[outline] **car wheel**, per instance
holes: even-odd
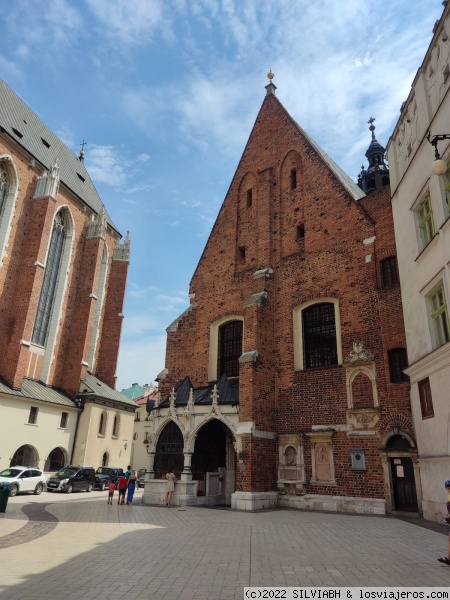
[[[86,492],[91,492],[93,488],[93,485],[91,484],[89,484],[86,490]]]
[[[35,496],[36,495],[40,495],[42,492],[44,487],[42,483],[39,483],[36,487],[34,491]]]
[[[102,482],[101,487],[100,486],[101,491],[105,491],[106,486],[104,482]]]
[[[19,490],[18,486],[16,485],[11,485],[10,488],[9,496],[11,497],[15,497],[17,494]]]
[[[72,493],[73,489],[73,486],[72,485],[68,485],[66,489],[66,491],[68,494]]]

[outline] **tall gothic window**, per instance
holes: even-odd
[[[67,232],[66,222],[63,212],[59,211],[55,217],[43,280],[35,321],[32,337],[32,342],[41,346],[45,346],[47,338],[52,310],[55,300],[55,296]]]
[[[218,378],[224,373],[229,377],[239,377],[239,365],[238,360],[242,353],[243,329],[243,325],[242,321],[229,321],[221,326],[219,329],[218,366]]]
[[[3,162],[0,162],[0,219],[2,214],[4,204],[8,189],[8,178],[6,168]]]
[[[304,368],[310,368],[328,366],[338,364],[336,333],[335,312],[334,304],[330,303],[319,303],[311,306],[302,311],[303,321],[303,344]]]

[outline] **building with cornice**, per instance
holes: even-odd
[[[447,501],[444,484],[450,477],[450,405],[449,401],[450,373],[450,323],[449,314],[450,292],[450,145],[450,3],[445,2],[442,17],[434,26],[432,40],[414,79],[410,93],[401,108],[400,116],[387,147],[392,195],[392,203],[407,343],[409,367],[406,371],[411,381],[411,403],[419,453],[419,463],[423,494],[422,505],[424,518],[439,521],[443,516],[443,502]],[[442,158],[432,169],[432,164],[436,157],[435,148]]]
[[[270,72],[266,95],[228,191],[191,281],[189,308],[167,328],[166,366],[158,378],[160,394],[147,408],[146,443],[150,461],[143,502],[162,503],[165,489],[164,474],[172,467],[178,477],[173,500],[175,504],[227,504],[237,509],[252,510],[275,506],[373,514],[402,510],[417,511],[420,494],[416,464],[417,452],[409,402],[409,383],[404,374],[406,352],[387,168],[371,122],[372,141],[368,151],[370,177],[360,176],[362,190],[304,131],[278,101]]]
[[[4,82],[0,82],[0,412],[3,432],[0,441],[0,468],[21,464],[52,471],[70,463],[95,467],[102,464],[127,465],[131,450],[135,404],[115,390],[117,358],[123,317],[122,313],[130,251],[129,235],[123,241],[96,190],[83,163],[83,156],[77,157],[63,143]]]

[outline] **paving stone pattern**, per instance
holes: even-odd
[[[36,503],[24,498],[8,507],[6,513],[0,516],[0,598],[31,600],[45,598],[71,600],[76,598],[104,600],[207,600],[242,599],[244,586],[450,586],[450,569],[435,560],[446,552],[447,545],[446,529],[436,531],[399,519],[280,510],[248,513],[198,507],[174,508],[143,506],[108,506],[105,500],[93,497],[82,501],[78,499]]]

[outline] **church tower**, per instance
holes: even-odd
[[[372,137],[371,142],[365,154],[369,162],[369,166],[367,171],[362,164],[361,171],[358,177],[358,186],[367,194],[379,189],[389,184],[389,170],[384,160],[385,150],[377,140],[374,134],[375,127],[373,124],[375,118],[371,117],[368,122],[370,125],[369,129]]]

